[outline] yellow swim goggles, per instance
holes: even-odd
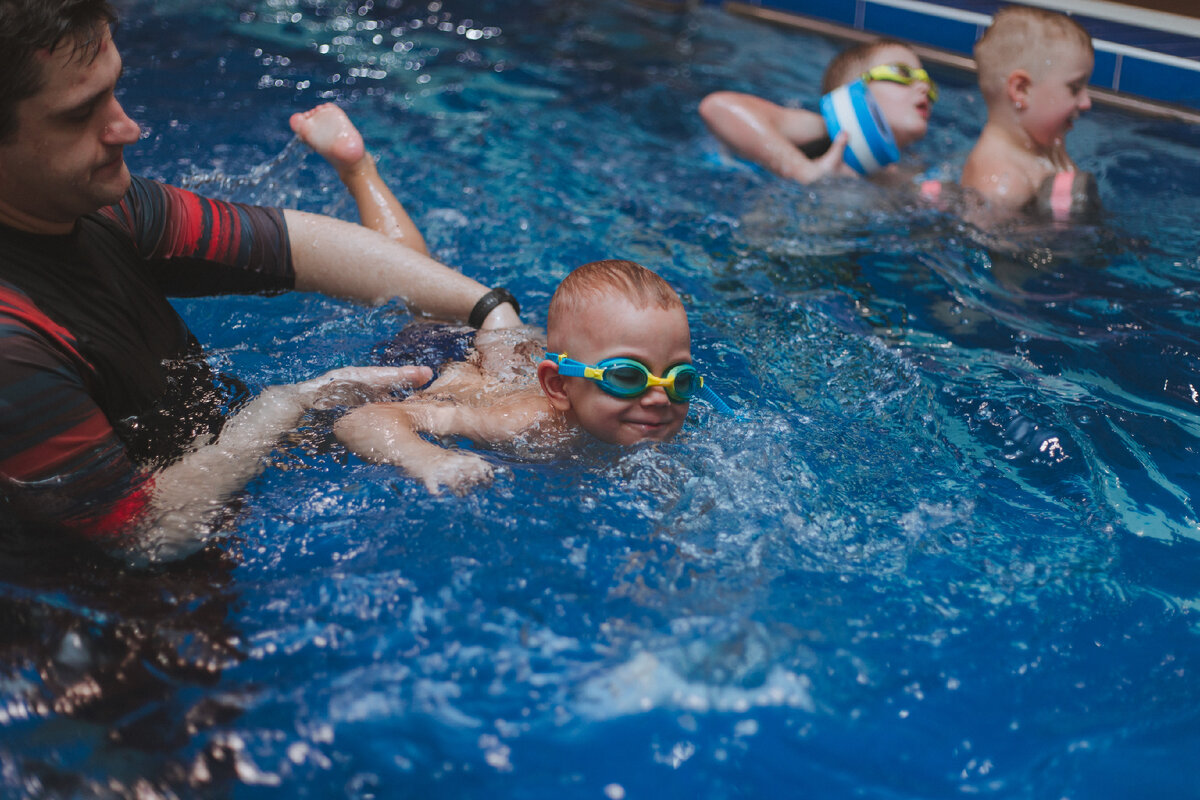
[[[938,98],[938,93],[936,85],[924,68],[914,68],[902,63],[889,63],[872,67],[860,77],[865,81],[886,81],[909,85],[915,82],[925,82],[929,88],[927,95],[930,102],[936,102]]]
[[[566,353],[545,352],[545,357],[556,364],[560,375],[585,378],[597,383],[600,389],[610,395],[624,399],[636,398],[653,387],[662,387],[671,401],[677,403],[688,403],[694,398],[704,400],[722,414],[734,415],[734,411],[706,385],[704,379],[692,364],[678,364],[670,368],[663,377],[657,376],[645,365],[634,359],[618,357],[605,359],[592,366],[568,357]]]

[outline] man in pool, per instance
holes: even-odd
[[[812,111],[784,107],[756,95],[722,90],[705,96],[698,111],[713,134],[739,156],[757,164],[782,177],[807,184],[835,174],[850,175],[855,174],[843,160],[848,138],[844,132],[831,142],[823,115]],[[901,40],[880,38],[853,46],[839,53],[826,67],[821,88],[823,95],[863,77],[901,151],[925,137],[937,91],[914,51]]]
[[[435,316],[466,319],[487,328],[520,324],[514,301],[368,228],[313,214],[212,201],[153,181],[131,178],[122,153],[141,133],[114,95],[123,64],[110,35],[115,15],[107,0],[0,0],[0,504],[6,527],[18,515],[37,530],[68,528],[86,534],[122,535],[181,518],[196,520],[183,509],[196,507],[201,518],[253,474],[260,458],[307,407],[352,382],[381,387],[428,381],[427,369],[348,370],[267,395],[244,409],[238,422],[212,441],[225,400],[194,336],[166,299],[166,294],[210,294],[297,288],[372,302],[401,296],[412,308]],[[198,434],[211,444],[194,448]]]
[[[691,364],[690,332],[686,312],[678,295],[661,277],[634,262],[607,259],[578,267],[561,282],[551,300],[547,320],[547,351],[537,367],[537,383],[501,379],[488,360],[522,355],[509,341],[496,341],[504,332],[477,334],[475,360],[450,364],[430,387],[400,402],[366,404],[351,411],[334,426],[338,436],[351,450],[371,461],[398,465],[434,493],[444,486],[456,492],[491,479],[493,466],[477,453],[441,446],[421,436],[462,437],[488,447],[521,445],[522,449],[560,450],[585,435],[617,445],[668,441],[682,428],[692,398],[701,398],[726,414],[730,411]]]

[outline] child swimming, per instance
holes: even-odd
[[[730,411],[691,364],[690,329],[682,300],[663,278],[631,261],[607,260],[586,264],[572,271],[559,285],[548,308],[546,356],[537,364],[536,380],[521,380],[522,365],[530,363],[537,342],[526,329],[479,331],[469,359],[443,366],[438,379],[420,392],[400,402],[376,403],[353,410],[335,424],[335,433],[348,448],[367,460],[398,465],[434,493],[445,487],[458,492],[491,479],[492,465],[478,453],[443,447],[424,439],[421,434],[463,437],[481,445],[495,447],[518,443],[540,449],[561,449],[587,436],[617,445],[669,440],[682,428],[692,398],[703,399],[724,412]],[[329,103],[290,118],[298,137],[330,162],[354,197],[364,224],[423,248],[424,242],[411,219],[379,175],[358,131],[340,108]],[[516,303],[501,289],[495,300]]]
[[[1095,205],[1094,183],[1087,183],[1066,150],[1065,138],[1075,120],[1092,106],[1087,87],[1095,58],[1091,38],[1079,24],[1062,14],[1032,7],[1010,6],[998,11],[987,31],[975,46],[979,84],[988,108],[987,122],[964,166],[961,183],[981,194],[993,215],[1003,217],[1025,208],[1044,205],[1059,219],[1074,207]]]
[[[450,365],[427,389],[400,402],[370,404],[351,411],[334,425],[336,434],[347,447],[367,460],[398,465],[436,494],[443,485],[457,492],[491,479],[493,466],[477,453],[443,447],[425,440],[420,434],[465,438],[490,448],[512,444],[561,450],[586,435],[616,445],[669,440],[682,428],[692,398],[703,398],[721,410],[728,410],[691,363],[690,332],[686,312],[677,294],[661,277],[632,261],[604,260],[577,267],[560,284],[552,298],[547,317],[547,351],[537,367],[537,384],[503,380],[486,359],[520,353],[492,332],[477,337],[475,359]]]
[[[755,95],[721,90],[708,95],[700,104],[700,114],[712,133],[739,156],[756,163],[779,176],[807,184],[834,174],[855,174],[844,158],[849,138],[844,132],[831,141],[826,120],[821,113],[785,107]],[[937,90],[917,55],[901,40],[882,38],[856,45],[838,54],[825,69],[821,91],[825,95],[862,78],[901,151],[925,137]]]

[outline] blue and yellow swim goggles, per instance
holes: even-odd
[[[668,369],[664,376],[656,376],[643,363],[630,358],[618,357],[605,359],[594,365],[588,365],[568,357],[566,353],[545,353],[546,358],[556,363],[560,375],[571,377],[580,377],[597,382],[600,389],[610,395],[624,399],[636,398],[653,387],[662,387],[670,400],[676,403],[686,403],[695,398],[709,403],[720,413],[734,415],[734,411],[718,395],[705,385],[704,378],[692,364],[678,364]]]
[[[895,82],[905,85],[910,85],[915,82],[925,82],[929,88],[927,96],[931,104],[938,100],[938,93],[936,85],[924,68],[914,68],[902,63],[891,63],[874,66],[860,76],[864,82],[877,81]]]

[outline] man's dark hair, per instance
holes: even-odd
[[[74,50],[73,56],[88,61],[96,57],[100,46],[102,28],[116,23],[116,14],[108,0],[0,0],[0,143],[10,138],[17,130],[16,108],[21,101],[36,94],[46,82],[34,55],[41,50],[53,51],[60,46],[71,46]]]

